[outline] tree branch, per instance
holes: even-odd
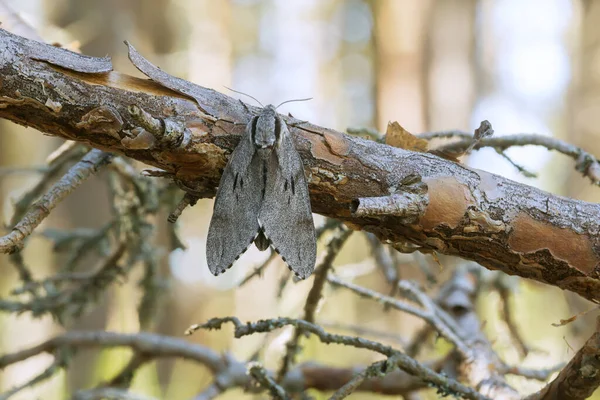
[[[552,137],[535,134],[530,134],[524,133],[502,136],[483,138],[475,143],[473,140],[473,135],[467,132],[454,131],[431,132],[420,134],[419,137],[429,140],[436,138],[448,138],[457,137],[461,140],[437,148],[436,150],[452,153],[460,153],[465,151],[470,147],[476,150],[486,147],[492,147],[501,153],[511,147],[524,146],[530,145],[543,147],[549,150],[553,150],[568,156],[575,160],[576,164],[576,170],[580,172],[591,180],[596,185],[600,185],[600,164],[595,156],[574,145]]]
[[[526,400],[549,400],[553,399],[570,400],[582,400],[586,399],[592,395],[600,385],[600,316],[597,320],[596,331],[587,341],[555,379],[540,391],[527,397]]]
[[[33,204],[31,208],[13,228],[9,234],[0,238],[0,253],[12,253],[22,248],[24,239],[30,235],[34,230],[49,214],[52,209],[61,201],[84,182],[109,160],[111,155],[100,150],[94,149],[87,154],[62,177],[40,200]]]
[[[345,222],[354,228],[373,232],[382,240],[399,244],[409,242],[423,249],[473,260],[487,267],[571,290],[594,302],[600,302],[600,205],[561,197],[425,153],[417,153],[358,138],[286,117],[297,148],[302,156],[309,183],[313,211]],[[117,73],[76,73],[67,62],[58,67],[39,60],[40,46],[47,55],[44,60],[55,63],[67,58],[64,50],[39,44],[0,30],[1,60],[0,117],[37,129],[48,134],[87,143],[97,148],[122,154],[158,168],[189,192],[214,190],[227,159],[255,108],[219,93],[181,80],[173,79],[146,61],[130,47],[131,57],[140,69],[163,85]],[[415,176],[427,186],[427,204],[415,224],[393,214],[371,214],[360,217],[352,213],[352,204],[359,198],[382,197],[410,191],[406,182]],[[106,61],[69,53],[70,64],[82,56],[82,63],[103,70]]]
[[[372,350],[388,357],[388,361],[392,361],[398,367],[412,375],[417,376],[424,381],[429,383],[445,394],[452,394],[466,399],[481,400],[488,399],[471,388],[467,387],[456,381],[434,371],[403,353],[389,346],[362,338],[328,333],[318,325],[301,320],[288,318],[281,318],[251,322],[243,324],[235,317],[226,317],[222,318],[213,318],[203,324],[192,325],[186,332],[187,336],[199,329],[221,329],[222,325],[228,322],[233,324],[235,337],[238,338],[256,333],[269,332],[288,325],[292,325],[316,336],[323,343],[328,344],[333,343],[365,349]],[[383,373],[390,368],[384,368]]]
[[[78,392],[73,395],[72,400],[108,400],[106,399],[115,400],[157,400],[150,397],[132,393],[128,391],[116,388],[95,388],[97,389],[83,390]]]
[[[436,329],[441,336],[445,338],[457,348],[466,359],[472,357],[471,351],[457,333],[457,326],[453,323],[449,323],[448,318],[440,317],[440,314],[446,313],[431,301],[420,305],[425,308],[422,309],[409,304],[384,295],[372,290],[344,281],[333,275],[329,275],[326,279],[334,286],[344,287],[352,291],[362,297],[369,298],[396,309],[416,316],[424,320]],[[402,282],[404,285],[408,282]]]
[[[327,245],[325,254],[320,261],[318,266],[315,269],[315,278],[310,291],[307,296],[304,308],[304,320],[310,323],[314,323],[316,311],[320,302],[325,284],[328,272],[333,266],[333,261],[339,253],[343,245],[352,233],[352,231],[341,227],[329,241]],[[277,375],[277,379],[280,380],[286,375],[290,367],[295,361],[296,357],[300,351],[299,341],[304,332],[301,328],[296,327],[293,336],[286,344],[286,352],[283,358],[280,370]]]
[[[196,362],[207,367],[215,377],[215,382],[203,390],[195,399],[212,399],[227,390],[237,387],[252,391],[254,377],[248,374],[248,367],[252,367],[227,355],[223,356],[209,348],[170,337],[147,333],[128,334],[100,331],[73,332],[65,333],[33,347],[13,353],[0,356],[0,369],[27,359],[42,353],[49,353],[55,355],[55,361],[42,373],[29,382],[3,394],[9,396],[44,379],[55,373],[68,362],[63,358],[72,350],[92,348],[130,347],[134,353],[132,359],[142,358],[146,361],[158,358],[177,357]],[[311,388],[322,391],[336,390],[351,379],[353,372],[359,368],[337,368],[312,363],[299,365],[290,371],[280,385],[291,392],[297,392]],[[395,370],[382,377],[373,377],[365,380],[358,390],[394,395],[402,395],[426,387],[426,383],[419,377],[411,375],[403,371]],[[75,398],[103,398],[101,394],[114,393],[124,399],[135,398],[136,395],[123,390],[122,382],[117,382],[114,378],[121,377],[123,373],[118,373],[107,385],[75,393]],[[439,372],[443,365],[443,361],[424,365],[425,370]],[[471,398],[484,399],[469,388],[468,393],[475,393]],[[460,389],[465,387],[457,384]],[[420,365],[415,361],[411,361],[415,364]]]

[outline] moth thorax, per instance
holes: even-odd
[[[253,132],[254,143],[257,148],[271,148],[275,143],[281,127],[276,115],[275,112],[270,109],[266,109],[262,114],[258,116]]]
[[[272,148],[275,143],[275,135],[263,134],[263,132],[259,131],[257,131],[257,133],[254,138],[254,142],[255,146],[259,149]]]

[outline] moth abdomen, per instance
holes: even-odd
[[[270,246],[270,240],[267,238],[262,229],[260,229],[255,239],[254,238],[254,243],[259,250],[263,251],[267,250]]]

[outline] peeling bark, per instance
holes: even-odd
[[[411,152],[366,140],[286,117],[296,144],[305,164],[314,212],[344,221],[354,228],[373,232],[383,241],[394,243],[408,242],[426,249],[474,260],[487,267],[571,290],[594,302],[600,302],[600,205],[562,197],[482,171],[448,161],[431,154]],[[229,155],[237,143],[250,116],[257,109],[217,92],[180,80],[170,80],[180,86],[169,89],[154,82],[114,72],[84,73],[68,69],[80,56],[87,65],[105,66],[106,59],[92,59],[51,46],[37,44],[0,29],[0,117],[37,129],[47,134],[86,143],[96,148],[121,154],[164,170],[183,186],[204,191],[214,190]],[[405,194],[405,183],[416,177],[426,185],[428,202],[414,222],[393,213],[356,215],[352,211],[357,199]],[[132,58],[145,73],[165,84],[165,75],[157,75],[159,70],[146,61]],[[56,63],[60,59],[71,60],[59,67],[39,60],[39,45],[47,53],[44,59]],[[193,96],[192,100],[181,93]]]

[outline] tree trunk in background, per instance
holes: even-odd
[[[169,10],[175,23],[189,19],[189,15],[194,15],[193,24],[177,30],[182,36],[180,42],[173,44],[177,51],[164,60],[162,64],[165,70],[172,74],[218,91],[226,90],[224,86],[239,89],[232,81],[232,34],[248,25],[254,28],[258,17],[256,7],[245,7],[241,2],[201,0],[187,0],[170,3]],[[205,199],[200,201],[193,207],[188,207],[179,220],[181,236],[188,247],[189,256],[183,260],[174,262],[171,268],[182,267],[184,272],[179,275],[164,271],[170,282],[162,305],[163,313],[156,330],[160,333],[179,337],[189,325],[206,320],[216,315],[227,315],[237,313],[233,290],[220,291],[215,282],[232,281],[240,270],[231,270],[217,278],[213,277],[205,264],[204,244],[213,206],[213,200]],[[212,376],[204,367],[181,360],[159,362],[159,375],[164,391],[160,398],[171,399],[192,398],[211,381]],[[202,333],[187,339],[219,351],[229,351],[233,339],[227,335],[209,335]],[[237,20],[238,12],[244,14]]]
[[[339,102],[341,106],[339,114],[341,121],[348,126],[366,126],[371,127],[375,126],[375,98],[376,92],[375,79],[374,14],[374,7],[377,2],[372,0],[368,2],[356,1],[346,1],[338,2],[338,15],[341,15],[339,29],[341,34],[337,63],[342,74],[339,84]],[[343,130],[344,126],[339,128]]]
[[[430,35],[432,10],[433,1],[385,0],[371,0],[374,18],[373,35],[375,78],[374,115],[375,125],[380,132],[385,132],[389,121],[397,121],[410,132],[417,133],[425,129],[427,111],[427,91],[426,42],[424,38]],[[404,337],[410,337],[423,325],[413,317],[405,314],[399,314],[392,318],[385,312],[368,302],[360,302],[357,315],[371,315],[371,320],[367,321],[369,327]],[[396,266],[402,279],[425,281],[420,269],[429,269],[432,260],[430,256],[418,254],[409,255],[396,253],[395,258]],[[383,278],[383,274],[369,274],[356,283],[385,292],[390,286]]]
[[[115,0],[100,2],[89,0],[71,0],[55,1],[46,2],[48,20],[60,27],[66,27],[76,40],[80,41],[82,53],[101,56],[109,54],[112,58],[116,68],[128,62],[123,40],[129,40],[150,55],[154,53],[170,52],[174,43],[170,21],[167,17],[171,6],[169,1],[163,0],[153,1],[151,5],[144,1],[123,2]],[[72,325],[69,329],[101,329],[127,331],[136,331],[139,327],[136,312],[139,299],[137,288],[137,277],[134,273],[131,279],[122,285],[109,289],[110,295],[94,309]],[[101,174],[99,179],[94,179],[65,200],[65,207],[70,213],[62,215],[63,220],[62,227],[102,226],[110,217],[110,205],[106,202],[107,197],[97,195],[108,190]],[[67,370],[70,390],[76,390],[86,386],[95,378],[101,377],[108,380],[114,372],[114,364],[126,363],[129,354],[119,351],[101,353],[91,352],[85,354],[76,361],[79,367]],[[90,260],[90,268],[95,265],[95,260]]]
[[[470,125],[471,113],[474,102],[474,67],[473,63],[475,11],[477,0],[436,0],[431,9],[431,17],[427,24],[428,29],[427,38],[423,42],[427,44],[425,51],[425,59],[426,77],[422,80],[427,83],[426,103],[424,107],[426,116],[426,123],[425,130],[432,131],[451,128],[468,129]]]
[[[580,30],[574,50],[575,61],[573,82],[572,89],[573,105],[571,109],[573,126],[569,133],[568,140],[578,146],[593,154],[600,154],[600,148],[600,104],[598,100],[600,93],[600,76],[598,72],[598,58],[600,54],[600,25],[597,23],[600,17],[600,3],[592,0],[582,0],[580,10],[581,17],[580,24]],[[567,181],[568,192],[566,195],[590,202],[598,202],[600,198],[597,188],[575,171],[571,171]]]
[[[571,127],[567,127],[567,135],[564,139],[584,149],[592,154],[600,154],[600,104],[597,100],[600,96],[600,76],[598,72],[598,57],[600,57],[600,3],[592,0],[574,1],[575,8],[579,15],[579,31],[575,35],[574,44],[572,48],[573,62],[573,80],[569,105]],[[591,202],[600,202],[600,195],[597,186],[591,184],[588,179],[583,178],[580,173],[570,168],[564,174],[566,194],[563,195]],[[595,324],[595,313],[590,313],[580,317],[571,324],[572,331],[579,339],[579,343],[570,343],[576,348],[584,343]],[[590,306],[589,302],[569,292],[564,292],[573,314],[588,310]]]
[[[1,120],[0,127],[3,133],[0,137],[0,167],[29,167],[42,165],[48,154],[60,144],[62,140],[45,136],[38,137],[33,147],[23,131],[27,128]],[[56,327],[50,318],[33,319],[29,316],[1,313],[0,324],[3,327],[1,341],[17,347],[24,347],[46,339],[57,332]],[[0,176],[0,224],[7,226],[12,217],[14,209],[12,202],[18,200],[21,195],[39,182],[39,174],[27,172]],[[53,258],[52,249],[43,241],[30,237],[26,262],[37,276],[41,276],[53,273],[56,265],[52,263]],[[13,387],[15,381],[23,382],[41,372],[45,366],[38,360],[32,359],[22,365],[9,368],[0,372],[0,387],[4,388]],[[34,27],[28,25],[14,9],[4,4],[0,4],[0,19],[4,28],[34,40],[42,40]],[[0,292],[2,297],[8,296],[8,291],[16,286],[19,279],[14,268],[10,263],[8,255],[0,258],[0,270],[4,272],[0,285]],[[52,397],[61,395],[57,385],[53,385],[51,391],[40,385],[27,392],[31,398],[47,395]],[[66,207],[58,207],[45,223],[62,225],[61,221],[66,212]]]
[[[375,2],[375,36],[377,75],[377,127],[381,130],[385,131],[388,121],[398,121],[408,130],[412,132],[419,132],[425,129],[425,115],[423,83],[425,71],[423,67],[424,57],[424,45],[423,36],[427,31],[428,16],[430,12],[431,1],[393,0],[382,0]]]

